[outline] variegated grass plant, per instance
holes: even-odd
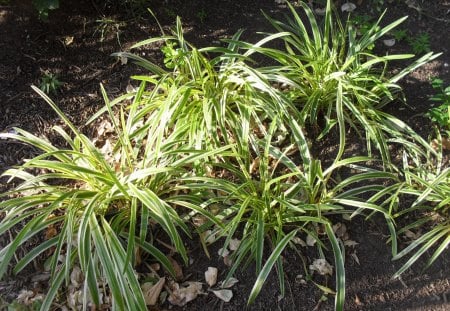
[[[409,268],[422,256],[432,252],[423,268],[425,270],[441,255],[447,250],[450,243],[450,168],[443,164],[442,143],[436,152],[430,144],[426,150],[420,154],[411,155],[405,154],[403,168],[404,180],[399,189],[400,199],[404,199],[407,196],[414,198],[414,202],[398,211],[394,216],[399,219],[406,215],[415,214],[414,218],[414,222],[408,224],[398,231],[398,235],[415,230],[421,233],[405,248],[399,252],[394,254],[394,260],[398,260],[409,256],[408,260],[402,266],[395,274],[394,277],[398,277]],[[438,141],[440,142],[442,138],[438,133]]]
[[[102,88],[107,109],[116,134],[113,140],[111,150],[106,154],[76,128],[53,102],[40,89],[34,88],[52,107],[63,121],[69,132],[58,126],[53,128],[64,140],[66,147],[57,147],[46,140],[16,128],[17,134],[1,134],[2,139],[10,139],[29,144],[43,153],[18,167],[7,170],[3,175],[22,182],[19,186],[3,194],[0,209],[4,216],[0,224],[0,235],[19,224],[24,226],[10,243],[0,251],[0,277],[4,276],[9,266],[14,260],[14,254],[21,245],[34,236],[44,233],[51,226],[57,229],[55,234],[32,249],[14,265],[14,273],[18,273],[41,254],[53,250],[50,266],[51,278],[49,290],[41,307],[42,310],[48,310],[64,282],[68,282],[73,265],[79,265],[84,275],[84,309],[90,304],[100,306],[100,289],[107,285],[111,298],[113,308],[117,310],[145,310],[146,306],[134,268],[138,248],[140,253],[148,253],[173,275],[174,270],[166,256],[153,245],[152,227],[160,226],[185,262],[187,258],[185,247],[178,231],[183,231],[189,236],[191,232],[178,214],[184,207],[202,213],[202,209],[194,204],[178,198],[176,192],[182,177],[189,173],[194,163],[215,153],[223,151],[226,147],[210,152],[195,150],[180,139],[177,131],[168,131],[164,120],[160,119],[145,125],[136,122],[135,113],[145,86],[142,86],[129,108],[128,118],[123,109],[117,119],[113,113],[107,96]]]
[[[356,164],[369,160],[367,157],[356,157],[345,159],[336,159],[333,164],[322,170],[321,161],[312,157],[307,142],[300,126],[294,120],[290,124],[292,135],[292,143],[282,148],[275,143],[274,133],[277,126],[275,119],[263,137],[251,137],[256,140],[251,145],[256,147],[253,151],[253,165],[247,166],[239,157],[248,158],[247,154],[241,154],[232,161],[215,164],[215,168],[225,170],[227,178],[187,178],[194,181],[184,185],[188,188],[214,189],[217,193],[204,204],[221,206],[215,218],[224,224],[225,228],[216,228],[217,237],[226,237],[223,249],[227,248],[232,238],[240,239],[239,247],[232,255],[232,266],[228,274],[230,278],[239,266],[250,260],[255,262],[258,276],[248,300],[249,305],[255,300],[274,265],[276,266],[281,292],[284,295],[284,275],[281,254],[288,245],[295,246],[292,240],[299,233],[310,234],[316,238],[320,257],[325,257],[323,250],[331,246],[336,268],[336,310],[342,310],[345,296],[344,246],[334,234],[330,217],[347,213],[356,215],[365,212],[380,212],[385,215],[391,231],[395,234],[389,208],[395,192],[392,188],[383,186],[380,181],[396,181],[396,175],[363,167]],[[339,169],[352,167],[357,173],[338,182]],[[322,242],[315,231],[319,226],[323,227],[328,241]],[[270,256],[263,253],[270,248]],[[294,158],[300,159],[300,163],[295,163]]]
[[[267,119],[272,120],[276,118],[283,120],[288,119],[290,102],[283,98],[282,94],[273,89],[266,77],[245,63],[246,58],[238,54],[236,43],[230,43],[226,48],[212,47],[197,49],[184,39],[181,21],[178,17],[173,34],[149,39],[136,44],[131,48],[136,48],[159,41],[163,41],[164,62],[169,70],[164,69],[134,54],[123,52],[113,54],[119,57],[131,59],[139,65],[149,70],[152,75],[148,76],[133,76],[136,80],[149,82],[159,89],[166,101],[172,101],[167,106],[167,116],[170,120],[169,128],[185,132],[185,137],[189,144],[198,148],[210,150],[226,144],[236,143],[238,149],[246,149],[252,131],[263,131],[262,120]],[[242,32],[237,32],[232,41],[238,40]],[[151,113],[156,107],[147,105],[146,109]],[[283,128],[283,122],[279,121],[279,126]]]
[[[368,47],[375,44],[377,40],[403,22],[407,17],[401,18],[383,27],[379,27],[384,14],[360,38],[350,22],[343,25],[332,6],[332,2],[328,0],[321,27],[313,12],[305,2],[300,1],[301,10],[307,18],[305,23],[292,5],[287,1],[292,16],[285,22],[266,16],[277,32],[272,34],[268,34],[256,44],[236,43],[247,51],[243,54],[248,57],[255,53],[260,53],[275,61],[276,65],[258,69],[273,82],[283,86],[285,93],[294,103],[298,109],[300,118],[298,122],[303,125],[310,125],[320,132],[319,138],[324,137],[334,125],[338,124],[340,140],[340,154],[344,152],[347,128],[351,127],[367,139],[367,148],[370,155],[372,144],[378,149],[386,166],[391,163],[387,140],[392,136],[383,129],[387,127],[399,136],[409,135],[397,127],[389,128],[392,124],[379,110],[388,104],[399,104],[396,100],[402,89],[397,83],[403,77],[417,68],[441,55],[429,53],[421,57],[394,75],[390,75],[387,66],[394,61],[407,59],[415,56],[410,54],[397,54],[378,56],[369,52]],[[267,43],[275,41],[284,44],[285,49],[267,47]]]

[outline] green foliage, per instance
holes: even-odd
[[[53,93],[56,94],[61,86],[63,86],[64,82],[59,81],[57,75],[50,73],[45,73],[43,77],[41,78],[40,89],[47,94]]]
[[[33,4],[37,11],[38,11],[39,17],[42,20],[47,21],[48,19],[48,14],[50,10],[54,10],[59,8],[59,0],[33,0]]]
[[[395,39],[400,42],[408,38],[408,33],[407,29],[400,29],[393,31],[392,34]]]
[[[449,170],[441,170],[437,164],[442,157],[406,124],[381,110],[396,98],[401,89],[397,82],[408,73],[439,55],[428,53],[392,77],[387,75],[386,67],[391,61],[405,59],[413,55],[374,56],[369,50],[378,39],[398,26],[404,18],[381,28],[381,18],[358,34],[353,21],[343,26],[327,0],[326,15],[321,25],[307,5],[301,2],[301,8],[307,17],[305,24],[290,3],[291,17],[285,22],[267,17],[276,31],[254,44],[242,41],[238,32],[221,47],[197,48],[185,40],[180,18],[171,33],[137,43],[132,49],[162,41],[165,69],[133,53],[121,52],[112,55],[133,61],[149,73],[131,77],[140,83],[139,89],[110,101],[102,86],[105,107],[92,116],[88,124],[106,114],[115,133],[95,142],[79,131],[43,92],[34,88],[57,113],[64,123],[64,127],[55,126],[54,130],[66,144],[60,147],[20,129],[13,133],[0,134],[0,138],[16,140],[33,146],[43,153],[2,174],[20,184],[1,196],[0,209],[4,217],[0,223],[0,235],[19,223],[24,225],[13,241],[0,251],[0,278],[5,275],[19,246],[53,226],[58,233],[33,248],[15,264],[13,272],[17,273],[50,249],[54,250],[50,259],[51,277],[50,288],[40,310],[47,310],[63,286],[67,286],[73,268],[79,265],[84,277],[84,306],[100,304],[100,286],[109,288],[114,310],[146,310],[145,301],[135,269],[137,253],[145,253],[174,275],[169,259],[154,244],[157,234],[163,234],[186,263],[188,256],[180,233],[190,236],[192,231],[188,225],[194,215],[200,215],[206,222],[195,228],[206,251],[205,233],[210,229],[217,240],[223,237],[225,250],[234,238],[240,238],[240,245],[232,255],[233,264],[226,278],[230,278],[241,265],[255,264],[257,277],[247,303],[254,302],[270,272],[276,267],[281,293],[284,294],[283,252],[288,247],[301,254],[293,241],[296,236],[310,235],[315,239],[319,257],[324,259],[327,251],[332,251],[336,273],[335,310],[343,310],[345,295],[344,248],[332,228],[332,217],[383,214],[391,235],[392,252],[396,259],[408,254],[417,246],[424,244],[408,263],[412,264],[424,251],[424,247],[442,241],[432,258],[431,263],[450,241],[443,236],[448,233]],[[422,208],[432,210],[447,219],[416,243],[398,253],[394,218]],[[366,137],[369,151],[373,144],[381,153],[381,162],[366,155],[344,157],[348,127]],[[313,156],[310,148],[311,140],[326,138],[335,124],[338,128],[339,144],[333,159],[327,162]],[[401,145],[405,151],[403,172],[391,163],[388,149],[391,144]],[[399,211],[399,201],[403,195],[414,195],[418,198],[409,209]],[[271,66],[254,68],[255,56],[269,58]],[[368,165],[369,160],[378,167],[390,167],[391,171],[382,171]],[[335,293],[330,288],[318,285],[325,293]],[[281,44],[267,44],[279,40],[285,48],[275,49]],[[437,95],[436,100],[449,100]]]
[[[415,197],[414,202],[407,208],[401,211],[396,217],[399,217],[413,213],[420,213],[421,217],[399,230],[399,235],[408,231],[424,229],[426,231],[413,241],[404,249],[395,255],[393,259],[397,260],[410,255],[409,259],[403,265],[395,274],[394,277],[398,277],[409,268],[423,255],[432,253],[423,269],[427,269],[446,249],[450,242],[450,167],[443,168],[442,155],[441,147],[436,157],[433,157],[435,161],[434,165],[429,165],[429,160],[425,162],[417,160],[417,157],[411,158],[412,162],[405,159],[404,164],[404,170],[405,180],[400,190],[401,194]],[[429,146],[430,152],[433,148]]]
[[[432,108],[425,114],[443,130],[450,131],[450,86],[445,87],[443,79],[434,78],[431,83],[432,87],[437,92],[429,99],[432,101],[437,103],[437,107]]]
[[[124,24],[126,23],[118,21],[114,19],[106,17],[103,17],[95,22],[99,23],[98,24],[97,29],[96,27],[95,33],[100,32],[100,42],[103,42],[108,34],[110,33],[115,34],[119,46],[121,46],[120,37],[121,30],[120,28],[126,25]]]
[[[2,195],[3,200],[0,204],[0,210],[6,213],[0,224],[0,235],[24,220],[26,224],[12,242],[0,251],[0,277],[3,277],[18,247],[34,236],[53,226],[57,228],[57,234],[34,248],[15,265],[13,273],[19,273],[24,267],[50,248],[55,248],[51,260],[51,276],[50,288],[40,310],[48,310],[59,289],[68,278],[74,265],[80,266],[85,278],[85,289],[91,294],[84,299],[86,303],[100,304],[99,286],[108,285],[113,299],[113,309],[145,310],[146,306],[133,267],[135,263],[135,252],[137,247],[161,263],[170,273],[174,273],[170,262],[161,251],[154,247],[150,224],[158,224],[170,239],[182,258],[187,262],[187,254],[177,228],[190,235],[175,207],[180,206],[202,210],[193,203],[187,203],[175,194],[179,185],[179,180],[195,162],[212,154],[194,150],[184,145],[176,131],[165,136],[159,125],[149,120],[149,125],[140,125],[137,108],[140,104],[144,83],[132,106],[128,117],[122,111],[119,123],[115,121],[108,98],[102,88],[107,108],[117,135],[108,150],[97,148],[92,141],[76,129],[53,102],[38,89],[34,88],[52,107],[65,123],[71,133],[66,132],[63,128],[55,126],[54,130],[65,140],[68,148],[57,148],[45,140],[19,129],[16,134],[1,134],[2,138],[20,141],[31,145],[42,151],[42,154],[30,160],[20,167],[8,170],[2,175],[24,181],[16,188]],[[47,171],[35,176],[29,171]],[[215,150],[221,153],[223,148]]]
[[[259,69],[276,83],[287,85],[285,93],[297,106],[301,125],[308,124],[316,127],[325,122],[319,137],[324,137],[334,125],[338,123],[341,140],[339,154],[344,151],[346,127],[352,127],[359,133],[365,133],[369,153],[373,144],[380,151],[385,166],[390,164],[390,153],[386,144],[390,136],[398,137],[411,132],[408,127],[394,125],[400,122],[393,117],[383,113],[380,109],[394,100],[402,89],[397,82],[408,73],[440,55],[429,53],[420,58],[394,76],[387,76],[386,66],[392,61],[410,58],[414,55],[407,54],[380,56],[368,53],[368,48],[384,35],[394,29],[407,18],[402,18],[382,28],[379,27],[383,14],[365,34],[359,37],[350,22],[342,26],[338,17],[334,14],[329,0],[322,28],[308,5],[302,2],[300,4],[307,17],[306,25],[293,7],[289,4],[292,17],[286,23],[267,17],[278,32],[268,36],[255,44],[242,45],[248,50],[244,55],[249,56],[255,53],[260,53],[274,60],[280,65]],[[285,46],[284,50],[263,47],[268,41],[281,39]]]
[[[196,15],[196,16],[199,20],[201,24],[203,24],[205,20],[208,16],[207,12],[203,8],[197,12]]]
[[[360,37],[366,35],[372,28],[374,24],[374,22],[373,17],[365,14],[363,15],[356,15],[352,16],[349,20],[349,24],[356,29],[357,35],[358,36]],[[367,51],[370,51],[369,52],[373,50],[375,46],[375,42],[373,42],[373,43],[367,46]],[[381,27],[377,26],[374,31],[379,31]]]
[[[408,42],[412,49],[415,54],[421,54],[430,52],[430,48],[429,35],[428,33],[422,33],[410,38]]]

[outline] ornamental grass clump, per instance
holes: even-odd
[[[391,163],[388,147],[388,140],[393,132],[398,136],[410,135],[400,128],[391,126],[392,124],[380,111],[386,104],[399,104],[395,101],[402,88],[396,83],[403,77],[417,68],[439,56],[430,52],[418,59],[395,75],[390,75],[386,67],[394,61],[407,59],[415,56],[410,54],[398,54],[378,56],[370,52],[369,47],[375,44],[378,39],[395,28],[407,18],[405,16],[384,27],[379,27],[384,13],[362,36],[358,36],[350,21],[343,26],[330,0],[328,0],[323,21],[320,24],[307,4],[301,1],[299,6],[306,17],[305,23],[292,5],[287,1],[291,14],[286,23],[266,16],[277,32],[273,34],[268,34],[256,44],[240,43],[241,47],[247,50],[244,55],[249,57],[255,53],[263,54],[275,62],[273,66],[257,69],[273,82],[284,86],[285,93],[298,108],[299,124],[311,126],[319,133],[316,137],[324,137],[334,125],[338,124],[340,136],[340,155],[345,147],[345,139],[348,126],[365,136],[369,153],[373,144],[379,150],[385,166]],[[271,41],[284,43],[284,49],[265,47]],[[387,134],[385,128],[389,130]]]
[[[397,260],[410,256],[404,265],[395,273],[394,277],[398,277],[415,263],[421,256],[431,254],[423,269],[427,268],[447,249],[450,242],[450,168],[443,165],[443,160],[442,147],[436,152],[430,144],[428,147],[428,153],[421,157],[409,157],[405,155],[403,172],[404,176],[404,180],[399,189],[400,199],[404,199],[406,195],[414,201],[398,212],[393,216],[400,218],[406,215],[416,214],[415,221],[406,225],[398,231],[398,235],[409,233],[414,235],[413,230],[424,232],[412,238],[415,239],[405,248],[399,252],[394,254],[393,260]],[[438,136],[438,141],[441,141],[442,137]]]
[[[218,193],[210,199],[209,204],[222,207],[216,217],[224,224],[224,228],[216,228],[217,237],[222,236],[226,238],[222,249],[226,249],[233,238],[241,240],[239,246],[232,256],[232,266],[228,274],[230,278],[238,267],[249,260],[255,263],[258,276],[247,303],[254,302],[272,268],[276,264],[281,292],[284,295],[284,275],[281,254],[288,245],[295,247],[293,240],[297,234],[309,234],[321,225],[325,229],[327,242],[321,242],[316,234],[318,251],[323,259],[323,249],[327,249],[330,244],[334,256],[337,282],[336,309],[340,310],[343,306],[345,294],[345,278],[343,250],[332,229],[331,215],[354,214],[380,212],[386,217],[391,233],[394,229],[392,220],[388,207],[391,201],[393,188],[381,186],[381,181],[397,181],[394,174],[357,166],[356,164],[370,159],[366,157],[356,157],[345,159],[338,159],[328,168],[322,170],[321,161],[312,157],[301,127],[293,120],[290,125],[293,143],[281,149],[274,142],[276,120],[274,120],[264,137],[260,137],[251,145],[256,146],[251,167],[246,166],[240,157],[247,158],[247,154],[238,154],[232,161],[216,164],[216,168],[225,171],[228,178],[224,179],[203,177],[188,178],[194,182],[185,187],[213,189]],[[340,169],[353,167],[357,173],[339,182],[335,179]],[[295,163],[294,158],[301,159],[300,163]],[[271,254],[265,256],[268,248]]]
[[[171,121],[168,128],[184,131],[183,135],[190,145],[200,148],[209,150],[231,143],[236,143],[237,148],[246,148],[252,131],[264,131],[261,122],[265,119],[274,119],[278,117],[282,120],[287,119],[289,102],[283,98],[279,92],[271,87],[265,76],[261,74],[245,63],[246,58],[238,54],[238,47],[232,42],[226,48],[212,47],[198,49],[185,41],[179,17],[172,34],[146,40],[131,47],[136,48],[159,41],[165,42],[162,50],[164,54],[164,62],[167,69],[162,68],[134,54],[123,52],[113,54],[122,58],[129,58],[139,65],[149,70],[151,75],[145,76],[133,76],[136,80],[148,82],[160,90],[167,102],[163,104],[167,112],[167,116]],[[160,107],[145,105],[150,115]],[[238,41],[241,31],[233,37],[233,41]],[[209,55],[216,56],[209,59]],[[283,127],[280,120],[279,126]]]
[[[0,278],[4,276],[19,247],[33,236],[45,233],[49,227],[57,228],[55,233],[33,248],[13,266],[16,274],[46,251],[53,250],[50,262],[51,279],[49,290],[40,309],[48,310],[62,285],[68,283],[70,274],[74,265],[79,265],[84,275],[84,290],[83,301],[84,307],[101,305],[101,299],[108,293],[100,293],[100,289],[107,285],[112,299],[112,307],[119,310],[145,310],[146,306],[135,270],[137,249],[152,256],[170,273],[174,275],[173,267],[165,255],[153,245],[152,227],[159,226],[169,239],[180,256],[187,262],[186,250],[179,233],[179,229],[189,236],[190,231],[178,213],[181,207],[202,211],[199,207],[176,196],[181,177],[189,173],[193,163],[216,152],[223,152],[226,147],[210,152],[195,151],[180,140],[176,131],[168,133],[161,121],[145,126],[135,123],[135,113],[144,87],[139,91],[130,107],[129,119],[122,110],[117,120],[111,109],[111,105],[102,87],[107,109],[116,134],[108,152],[95,146],[93,142],[73,125],[56,105],[41,90],[33,88],[49,103],[63,121],[69,132],[58,126],[53,127],[68,146],[60,149],[47,141],[20,129],[16,129],[17,134],[0,134],[3,139],[11,139],[30,144],[43,153],[29,160],[19,167],[7,170],[3,175],[23,182],[15,188],[3,194],[0,209],[4,216],[0,224],[0,235],[20,223],[23,227],[10,243],[0,251]],[[30,170],[41,173],[34,176]]]

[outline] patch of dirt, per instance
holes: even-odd
[[[7,131],[16,126],[40,135],[47,135],[51,126],[60,122],[47,103],[31,90],[30,85],[38,85],[45,72],[55,74],[64,84],[52,98],[64,112],[76,125],[83,127],[86,120],[103,105],[99,84],[104,85],[110,98],[122,94],[130,82],[130,76],[141,71],[134,66],[125,66],[109,54],[122,50],[128,50],[131,45],[152,36],[160,35],[159,26],[148,13],[135,18],[117,7],[104,5],[104,1],[61,1],[61,8],[50,13],[49,23],[38,20],[30,0],[18,0],[0,7],[0,131]],[[348,249],[346,256],[347,291],[346,310],[450,310],[450,262],[448,249],[429,270],[419,273],[423,260],[402,276],[402,280],[392,280],[391,276],[401,266],[401,262],[392,262],[385,227],[382,220],[367,221],[358,218],[348,226],[351,239],[359,243],[354,249]],[[423,113],[430,108],[429,96],[434,93],[428,79],[438,76],[448,84],[450,80],[450,43],[448,37],[450,1],[384,1],[387,8],[386,23],[408,14],[409,18],[402,27],[412,34],[429,33],[431,50],[444,53],[441,57],[411,74],[401,83],[409,106],[394,104],[386,107],[386,111],[400,117],[425,137],[430,134],[431,128]],[[174,24],[176,14],[182,17],[187,39],[198,46],[218,44],[220,39],[231,37],[238,29],[245,28],[243,39],[253,42],[257,40],[256,32],[272,30],[260,11],[279,17],[287,10],[273,0],[213,0],[207,1],[159,0],[148,3],[165,29]],[[304,285],[298,275],[304,275],[302,262],[294,252],[287,250],[284,255],[286,279],[286,296],[281,299],[276,274],[272,272],[255,304],[246,308],[246,302],[256,277],[253,265],[243,269],[235,276],[240,282],[233,287],[234,297],[229,303],[223,303],[213,295],[202,296],[182,308],[164,306],[160,309],[190,310],[333,310],[333,298],[330,294],[327,301],[320,302],[323,292],[311,282]],[[211,248],[212,260],[208,259],[194,239],[189,247],[192,263],[186,268],[185,275],[190,274],[190,280],[203,281],[207,266],[219,267],[219,279],[225,275],[226,267],[217,255],[218,243]],[[25,146],[0,140],[0,172],[33,154],[33,150]],[[12,300],[21,289],[33,287],[30,278],[0,282],[1,297]],[[140,51],[155,62],[162,59],[156,47]],[[375,9],[369,0],[363,0],[356,13],[369,13]],[[391,51],[409,53],[411,47],[405,42],[399,42]],[[314,280],[334,289],[334,278]],[[306,266],[315,259],[313,251],[305,250]],[[6,245],[11,237],[1,236],[0,245]],[[7,190],[7,185],[1,180],[0,192]],[[386,49],[382,45],[375,49]]]

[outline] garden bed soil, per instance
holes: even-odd
[[[52,98],[71,120],[86,131],[85,122],[93,113],[103,106],[99,85],[103,84],[111,98],[124,93],[132,75],[141,71],[135,66],[122,64],[109,54],[119,51],[126,51],[135,43],[161,33],[154,19],[144,11],[140,17],[113,6],[104,6],[105,1],[61,1],[60,9],[50,12],[48,23],[38,19],[30,1],[18,0],[0,7],[0,132],[9,131],[14,125],[40,135],[50,135],[50,128],[61,121],[46,103],[29,86],[38,85],[45,72],[56,74],[64,84]],[[360,243],[347,249],[346,260],[347,295],[346,310],[450,310],[450,253],[447,249],[431,268],[422,273],[423,259],[399,279],[394,280],[390,277],[403,263],[392,261],[384,223],[376,218],[368,221],[358,218],[347,224],[350,239]],[[443,52],[442,56],[406,77],[402,83],[409,107],[399,103],[386,107],[387,111],[401,118],[426,138],[432,129],[423,114],[430,108],[429,97],[433,92],[429,82],[431,77],[439,77],[449,84],[450,44],[448,28],[450,24],[450,1],[419,1],[384,1],[387,8],[386,21],[392,21],[407,14],[409,18],[402,27],[414,35],[426,31],[430,36],[431,51]],[[269,24],[261,14],[261,10],[273,16],[281,17],[287,9],[273,0],[218,0],[202,1],[162,0],[148,2],[148,6],[153,10],[166,31],[173,23],[177,14],[182,17],[187,39],[198,46],[219,44],[219,39],[230,38],[239,28],[245,28],[243,39],[253,42],[257,40],[256,31],[270,31]],[[334,296],[328,295],[327,300],[323,299],[323,292],[311,282],[304,284],[300,276],[304,274],[301,260],[290,250],[283,253],[286,278],[286,296],[280,297],[277,276],[272,272],[255,304],[247,310],[333,310]],[[202,296],[182,307],[173,307],[166,303],[153,310],[241,310],[246,308],[246,301],[256,278],[252,264],[235,275],[240,282],[233,287],[234,298],[228,303],[222,302],[212,294]],[[207,266],[219,267],[219,279],[225,275],[226,267],[217,255],[217,244],[211,249],[212,259],[207,259],[195,239],[189,242],[190,265],[184,268],[184,275],[193,281],[203,281]],[[0,297],[6,301],[14,300],[22,289],[35,289],[46,286],[32,281],[32,276],[41,273],[36,265],[26,274],[0,281]],[[0,140],[0,172],[34,154],[33,150],[24,145]],[[158,62],[161,58],[157,45],[140,51],[143,56]],[[358,13],[375,15],[371,0],[362,0],[357,9]],[[398,52],[410,52],[407,42],[399,42],[392,49]],[[334,288],[334,279],[313,279],[320,284]],[[311,249],[305,249],[305,259],[309,265],[316,255]],[[0,246],[4,246],[14,234],[0,237]],[[2,178],[0,185],[0,193],[9,187]],[[399,247],[404,247],[409,240],[403,240]],[[387,47],[377,46],[378,50],[385,51]]]

